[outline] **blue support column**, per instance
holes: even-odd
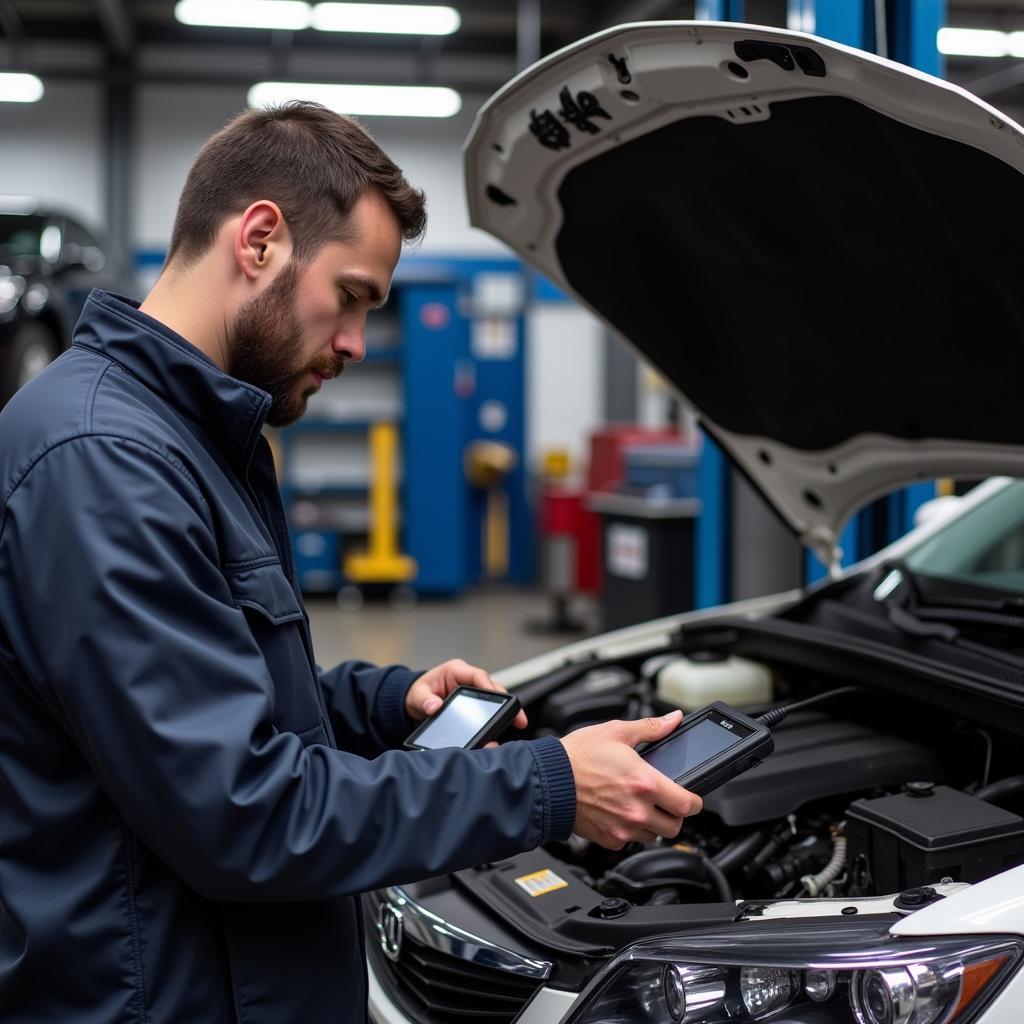
[[[888,56],[892,59],[935,75],[943,74],[944,65],[937,48],[937,33],[945,19],[945,0],[887,0],[887,16]],[[878,49],[874,0],[788,0],[789,26],[859,48],[874,51]],[[889,496],[885,516],[885,532],[889,540],[894,540],[912,528],[914,514],[919,506],[935,495],[933,482],[914,485]],[[871,525],[871,510],[861,511],[846,527],[840,539],[844,566],[868,555],[874,547]],[[809,583],[825,576],[825,568],[815,556],[807,555],[806,576]]]
[[[944,74],[945,62],[937,47],[937,32],[944,23],[946,12],[946,0],[895,0],[891,21],[889,56],[894,60],[933,75],[940,76]],[[914,527],[914,514],[921,505],[937,495],[934,481],[912,485],[889,497],[888,538],[894,540]]]
[[[874,4],[863,0],[819,0],[815,4],[803,0],[802,7],[806,18],[807,8],[812,6],[814,18],[813,34],[845,44],[861,48],[867,48],[869,44],[868,32],[874,16]]]
[[[937,33],[946,21],[946,0],[899,0],[896,7],[891,36],[890,55],[892,59],[938,77],[945,76],[945,61],[937,46]]]
[[[730,600],[730,579],[731,467],[721,450],[707,434],[702,432],[702,443],[698,479],[699,492],[702,508],[695,528],[694,603],[697,608],[714,607]],[[745,20],[745,0],[695,0],[695,20],[741,22]]]
[[[847,45],[865,49],[874,49],[874,3],[870,0],[788,0],[788,22],[790,26]],[[858,514],[846,524],[838,542],[842,552],[841,563],[844,567],[853,564],[867,551],[861,542],[868,531]],[[808,552],[805,556],[805,579],[807,583],[815,582],[827,576],[827,569],[815,555]]]
[[[728,549],[730,531],[729,500],[730,467],[722,452],[707,434],[703,434],[698,476],[699,496],[702,504],[701,513],[696,523],[695,578],[694,596],[696,608],[714,607],[729,600],[728,583],[729,576]]]

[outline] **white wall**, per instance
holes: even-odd
[[[527,313],[528,361],[527,407],[530,411],[527,427],[527,456],[531,471],[538,472],[545,451],[555,448],[568,449],[574,474],[587,464],[589,434],[603,422],[604,326],[589,312],[570,302],[538,302]]]
[[[48,204],[56,204],[76,214],[88,223],[102,224],[104,197],[103,191],[101,93],[99,86],[59,82],[46,84],[44,97],[36,104],[0,103],[0,195],[28,195]]]

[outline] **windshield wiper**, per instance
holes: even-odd
[[[902,561],[887,562],[889,572],[875,591],[875,598],[885,605],[888,618],[893,625],[905,632],[916,637],[941,639],[952,643],[959,639],[961,630],[957,627],[993,629],[1024,632],[1024,599],[1017,597],[996,598],[992,599],[942,596],[941,603],[929,601],[922,596],[920,582],[914,574]]]

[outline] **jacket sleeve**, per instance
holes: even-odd
[[[575,785],[563,746],[553,737],[478,751],[386,752],[372,761],[276,730],[272,721],[274,687],[263,658],[219,568],[213,512],[185,468],[134,439],[89,436],[67,441],[38,460],[9,497],[0,530],[0,568],[16,577],[17,599],[4,608],[4,624],[26,676],[80,751],[127,825],[184,880],[209,899],[248,901],[323,899],[429,876],[528,849],[570,833],[575,814]]]
[[[332,669],[319,671],[319,680],[331,718],[331,724],[339,745],[346,750],[371,758],[386,750],[400,746],[417,725],[405,712],[405,696],[410,686],[421,673],[399,665],[380,667],[361,661],[346,661]]]

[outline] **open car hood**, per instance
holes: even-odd
[[[1024,135],[1020,126],[961,89],[884,59],[811,36],[763,27],[705,22],[663,22],[620,26],[561,50],[517,76],[482,107],[464,151],[471,221],[514,248],[525,260],[594,312],[670,379],[710,432],[808,546],[833,563],[840,527],[861,504],[904,483],[942,476],[1024,475],[1024,265],[1019,254],[1024,218]]]

